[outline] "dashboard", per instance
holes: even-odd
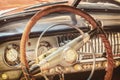
[[[26,24],[31,17],[28,17],[26,18],[10,21],[7,18],[3,20],[3,23],[1,23],[0,34],[0,80],[4,79],[5,80],[19,80],[23,74],[21,69],[20,56],[20,41],[23,30]],[[120,66],[120,20],[120,16],[119,12],[117,13],[110,13],[96,12],[96,13],[88,11],[88,13],[96,19],[100,20],[103,26],[104,31],[105,30],[109,40],[112,47],[112,52],[114,57],[115,63],[115,67],[116,67]],[[58,13],[45,17],[38,21],[34,28],[32,29],[26,45],[26,49],[27,59],[30,65],[34,64],[34,62],[36,59],[36,54],[35,52],[37,43],[39,36],[48,26],[52,26],[53,24],[57,24],[60,22],[64,23],[68,23],[70,24],[75,22],[73,20],[72,22],[71,14],[69,13]],[[53,48],[56,48],[64,46],[66,44],[71,41],[75,38],[79,36],[80,34],[72,28],[68,28],[68,26],[64,25],[59,25],[49,30],[45,34],[41,39],[39,43],[38,52],[38,56],[44,53]],[[44,71],[45,74],[50,75],[57,74],[59,73],[59,69],[65,73],[65,74],[70,73],[83,72],[87,71],[91,71],[93,67],[93,53],[92,55],[93,52],[90,44],[88,43],[78,50],[77,51],[78,55],[79,53],[79,57],[78,61],[80,61],[82,57],[83,61],[83,62],[79,63],[81,64],[77,63],[69,67],[66,67],[66,63],[61,63],[61,65],[46,71]],[[92,43],[92,47],[94,47],[95,55],[96,59],[95,70],[99,70],[104,69],[107,67],[106,55],[104,45],[101,40],[101,38],[99,38],[97,34],[89,41]],[[79,17],[76,14],[76,19],[78,24],[76,26],[85,32],[89,31],[89,26],[85,21],[83,18]],[[75,54],[74,56],[72,53],[65,56],[66,55],[62,55],[67,59],[74,59]],[[42,74],[38,74],[36,76],[40,75]],[[0,20],[1,21],[2,21],[2,17]],[[98,34],[100,34],[99,31]],[[51,19],[46,19],[49,18]],[[63,66],[65,67],[61,67],[62,66]],[[59,14],[59,18],[58,16]]]
[[[14,40],[16,41],[12,41],[6,42],[0,45],[1,52],[0,57],[1,55],[0,60],[1,60],[0,63],[2,66],[0,66],[1,77],[5,75],[8,80],[8,78],[13,79],[17,79],[21,76],[22,72],[21,73],[20,58],[20,54],[19,50],[20,44],[20,40]],[[39,44],[39,50],[38,48],[39,54],[37,55],[39,55],[49,50],[49,49],[59,47],[64,45],[70,41],[71,40],[80,35],[78,34],[80,33],[67,33],[67,34],[52,36],[47,36],[42,38]],[[89,61],[82,62],[87,64],[82,65],[82,67],[78,64],[75,65],[69,68],[65,68],[65,73],[72,73],[79,72],[90,71],[92,68],[92,61],[89,60],[93,58],[92,51],[89,44],[86,44],[78,51],[81,56],[83,56],[83,59],[86,60],[88,59]],[[97,37],[99,36],[95,36],[91,41],[93,45],[94,48],[95,46],[96,59],[98,59],[98,61],[96,63],[96,70],[103,69],[107,66],[107,62],[104,60],[107,60],[103,57],[104,55],[105,49],[103,43],[102,43],[100,38]],[[120,38],[120,32],[114,32],[108,31],[107,33],[109,37],[108,37],[112,46],[113,56],[114,54],[115,59],[116,67],[120,65],[120,60],[118,56],[120,56]],[[30,38],[26,45],[26,52],[28,61],[34,61],[36,59],[35,54],[36,43],[38,39],[39,38]],[[50,71],[46,72],[49,74],[47,75],[51,75],[57,72],[53,70],[55,69],[50,69]],[[83,55],[84,53],[88,54],[84,56]],[[71,72],[70,68],[73,68]],[[12,76],[12,75],[16,75],[17,76]],[[29,63],[32,64],[32,62]],[[116,56],[118,57],[115,57]]]

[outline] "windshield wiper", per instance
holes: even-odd
[[[0,16],[7,13],[17,9],[18,8],[10,8],[12,9],[2,10],[0,12]]]
[[[49,2],[37,4],[31,6],[24,9],[24,10],[28,10],[38,8],[42,7],[47,6],[58,4],[68,3],[68,1],[60,1],[58,2]]]

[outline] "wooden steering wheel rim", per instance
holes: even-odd
[[[91,24],[93,28],[97,28],[98,27],[96,22],[93,17],[92,17],[88,14],[85,12],[81,10],[70,6],[64,5],[54,5],[56,6],[52,6],[44,9],[45,10],[40,11],[33,16],[29,21],[26,26],[22,35],[21,41],[20,44],[20,56],[21,64],[24,75],[26,78],[27,80],[28,78],[26,77],[28,77],[30,73],[29,72],[29,67],[26,57],[26,43],[28,39],[29,35],[30,32],[32,28],[36,23],[36,22],[44,16],[48,15],[49,14],[57,12],[61,12],[65,11],[66,12],[70,12],[74,14],[78,15],[82,17]],[[107,60],[108,64],[105,77],[104,76],[104,80],[111,80],[113,71],[113,66],[114,68],[113,64],[114,66],[113,59],[112,50],[110,44],[108,40],[104,34],[100,34],[99,36],[100,36],[103,42],[106,49],[107,56]],[[26,73],[27,72],[29,73]]]

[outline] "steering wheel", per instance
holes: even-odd
[[[85,19],[85,20],[89,22],[89,24],[91,24],[93,29],[98,28],[100,27],[98,26],[96,21],[95,21],[93,17],[92,17],[88,14],[85,12],[81,10],[70,6],[64,5],[54,5],[56,6],[52,6],[44,9],[45,10],[40,11],[33,16],[29,21],[26,26],[22,35],[21,41],[20,44],[20,58],[22,69],[23,72],[25,77],[27,80],[30,79],[34,80],[34,79],[30,73],[29,71],[29,67],[28,62],[26,58],[26,43],[28,39],[29,35],[30,32],[32,28],[36,23],[36,22],[44,16],[48,15],[52,13],[59,12],[63,12],[63,11],[72,13],[80,16]],[[109,42],[107,38],[104,34],[99,34],[99,38],[100,36],[104,44],[106,50],[107,56],[107,63],[108,63],[107,65],[106,74],[104,78],[104,80],[111,80],[113,71],[113,64],[114,66],[112,51],[110,50],[112,50]]]

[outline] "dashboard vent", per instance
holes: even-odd
[[[108,38],[112,47],[113,54],[117,55],[118,54],[120,53],[120,32],[107,32]],[[96,53],[104,53],[105,51],[104,45],[101,40],[101,38],[96,35],[96,36],[93,37],[93,39],[91,39],[92,44]],[[80,35],[77,33],[68,33],[70,34],[60,35],[58,37],[59,46],[63,46],[64,45],[70,41]],[[85,44],[82,48],[81,47],[79,51],[82,52],[92,52],[91,49],[90,45],[89,44],[88,42],[87,44]]]

